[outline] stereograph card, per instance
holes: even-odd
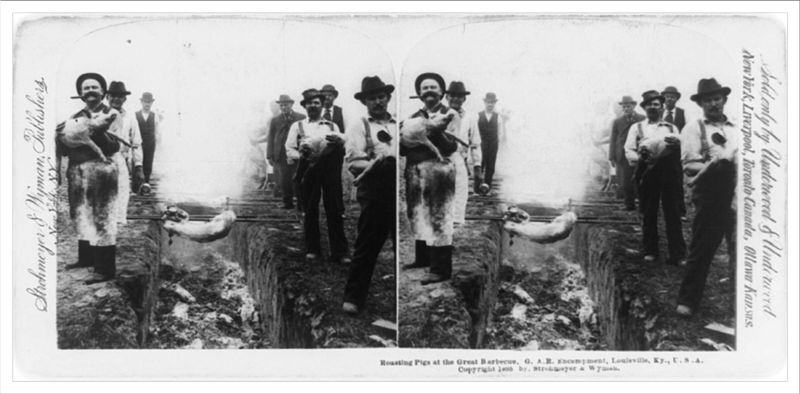
[[[12,291],[14,381],[265,380],[576,380],[782,380],[788,368],[790,272],[789,195],[789,95],[797,86],[790,79],[786,14],[778,13],[477,13],[443,14],[31,12],[24,7],[4,7],[3,22],[13,22],[12,83],[3,140],[13,150],[10,201],[2,217],[12,223],[12,258],[5,272]]]

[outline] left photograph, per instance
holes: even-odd
[[[187,17],[105,17],[44,17],[28,22],[28,29],[56,33],[63,24],[85,24],[87,34],[64,53],[50,89],[59,123],[51,133],[57,171],[57,346],[62,349],[132,348],[203,349],[391,347],[397,346],[396,269],[396,134],[393,65],[378,43],[349,30],[306,18]]]

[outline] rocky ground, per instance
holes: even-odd
[[[273,343],[265,333],[243,270],[232,258],[234,246],[228,238],[207,244],[199,244],[173,237],[171,245],[165,233],[145,220],[132,220],[119,231],[117,261],[118,269],[136,271],[133,277],[141,279],[148,271],[152,274],[148,281],[156,284],[150,291],[155,300],[149,322],[143,322],[142,297],[130,288],[131,279],[122,279],[119,273],[117,280],[88,286],[83,284],[83,279],[90,274],[89,269],[65,271],[62,266],[77,259],[77,242],[68,215],[65,189],[60,190],[58,253],[58,321],[59,343],[60,348],[258,348],[281,347],[281,343]],[[311,266],[303,260],[302,241],[302,226],[299,219],[293,223],[279,223],[282,244],[279,252],[287,262],[286,271],[295,272],[307,290],[297,295],[296,308],[301,310],[303,301],[308,308],[325,313],[316,313],[312,328],[320,340],[316,345],[325,347],[395,346],[394,334],[373,326],[374,320],[396,321],[394,256],[388,242],[377,263],[366,311],[353,318],[341,312],[342,294],[349,267],[325,262]],[[133,198],[129,207],[129,216],[157,213],[158,209],[150,198]],[[350,245],[355,241],[358,206],[355,202],[349,202],[345,224]],[[251,214],[260,207],[256,205],[241,209],[239,213]],[[323,229],[322,239],[328,237]],[[160,264],[151,264],[157,258]]]

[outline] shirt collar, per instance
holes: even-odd
[[[722,121],[716,122],[710,120],[703,116],[703,123],[709,125],[722,124],[728,126],[734,126],[732,122],[731,123],[727,117],[728,116],[723,115],[724,119]]]
[[[392,115],[390,114],[388,119],[376,119],[371,116],[367,115],[367,120],[370,122],[379,123],[383,122],[390,123],[396,123],[396,121]]]
[[[440,112],[444,106],[440,101],[433,109],[429,110],[428,109],[427,107],[423,107],[422,110],[424,112],[433,113]]]

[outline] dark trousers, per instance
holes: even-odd
[[[674,260],[681,259],[686,256],[686,245],[683,236],[679,209],[681,196],[680,187],[683,175],[676,171],[672,161],[661,161],[651,168],[645,171],[639,187],[639,194],[643,215],[643,244],[645,255],[659,255],[658,216],[659,204],[661,204],[665,221],[667,235],[669,258]]]
[[[679,292],[678,303],[696,310],[701,302],[706,281],[714,255],[724,236],[728,247],[729,261],[729,272],[731,283],[735,282],[736,258],[735,230],[736,226],[736,212],[730,208],[733,191],[723,191],[712,198],[707,197],[693,198],[696,210],[694,220],[692,224],[692,235],[687,262],[687,269]]]
[[[396,219],[394,197],[385,199],[359,199],[361,212],[358,223],[358,234],[355,242],[353,258],[348,280],[345,289],[345,301],[361,306],[365,303],[377,258],[387,238],[394,236]]]
[[[482,165],[484,173],[484,182],[491,187],[493,179],[498,150],[498,143],[495,141],[486,141],[481,144],[482,156]]]
[[[296,187],[293,180],[297,166],[297,162],[291,164],[287,164],[285,159],[276,161],[274,167],[274,171],[276,179],[282,194],[283,201],[285,205],[293,205],[294,201],[294,192]]]
[[[635,205],[636,195],[635,183],[633,180],[633,176],[635,172],[635,167],[632,167],[627,160],[624,159],[616,162],[616,174],[619,185],[616,191],[617,198],[624,199],[625,207],[628,209],[635,209],[636,203]]]
[[[301,198],[304,212],[304,228],[307,253],[321,253],[319,221],[319,208],[320,198],[322,198],[327,220],[331,258],[347,256],[347,243],[343,227],[342,206],[341,202],[343,190],[341,176],[341,168],[337,169],[332,166],[318,165],[306,173],[301,182],[302,194]]]
[[[153,164],[154,156],[156,145],[155,141],[150,142],[143,142],[142,147],[143,161],[143,165],[144,181],[149,184],[150,181],[150,177],[152,173]]]

